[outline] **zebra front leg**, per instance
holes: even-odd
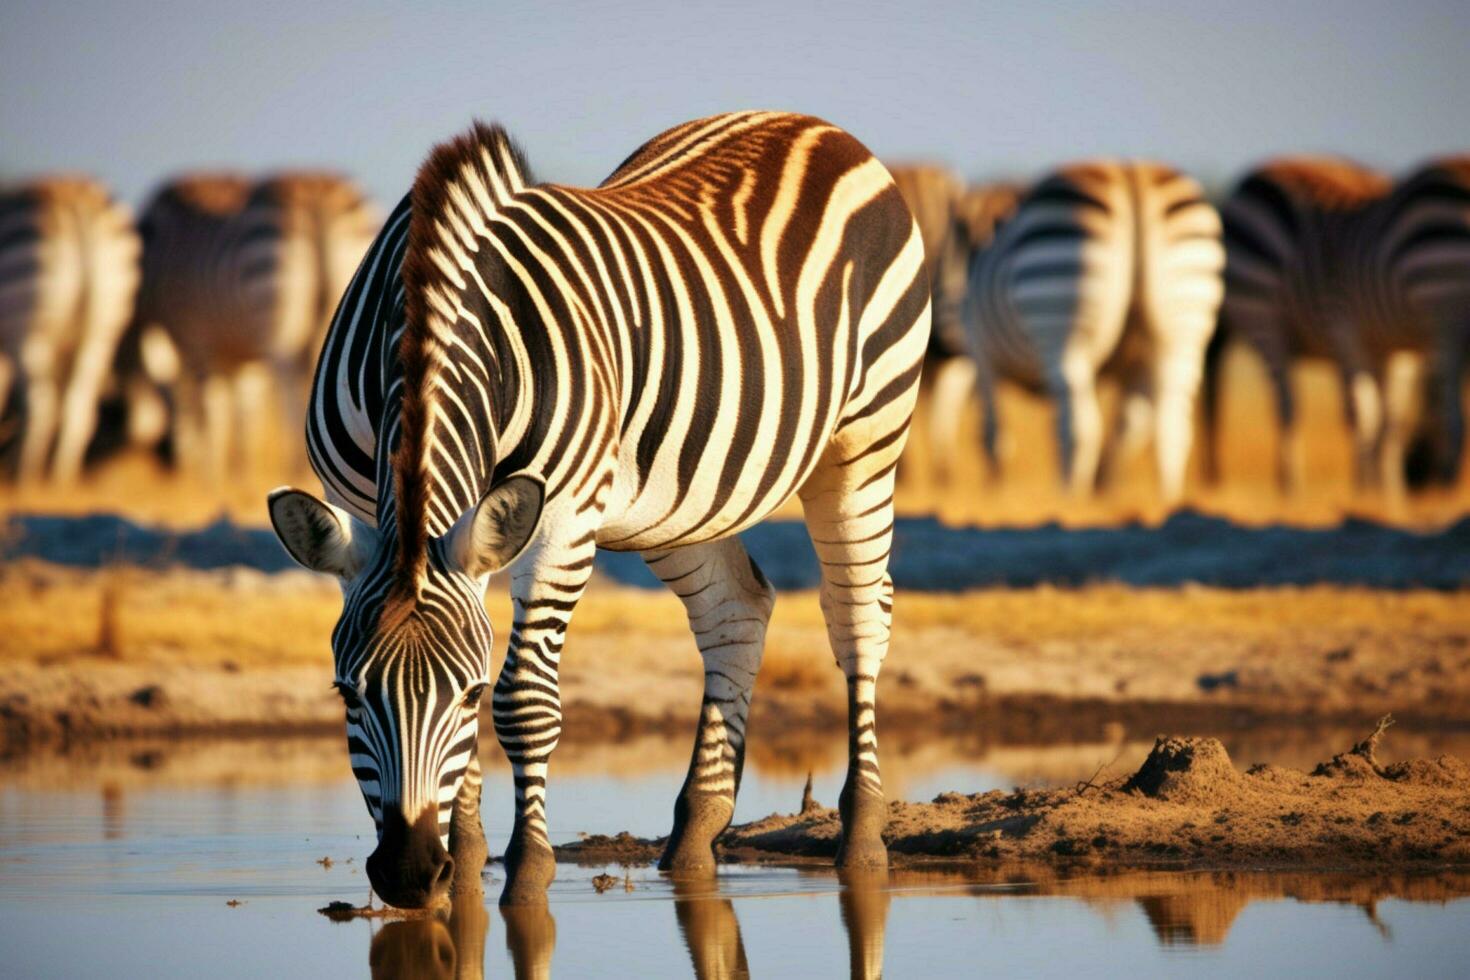
[[[704,665],[704,689],[700,718],[688,773],[675,805],[673,830],[658,867],[681,875],[712,874],[715,867],[713,843],[731,822],[743,766],[747,716],[775,596],[774,590],[736,538],[644,555],[649,567],[683,601]]]
[[[449,836],[449,852],[454,861],[455,875],[453,883],[453,894],[456,902],[470,895],[479,896],[481,892],[481,875],[488,860],[488,847],[483,828],[481,805],[483,779],[477,738],[451,817]]]
[[[512,579],[511,590],[515,614],[505,660],[493,693],[492,711],[497,735],[511,766],[515,792],[515,818],[505,857],[507,878],[500,900],[502,905],[545,904],[547,888],[555,876],[555,862],[548,835],[545,809],[546,775],[550,757],[557,746],[562,728],[558,673],[567,624],[591,574],[595,549],[594,535],[590,532],[573,548],[541,548]]]
[[[835,441],[827,458],[801,491],[805,520],[822,569],[820,602],[834,656],[847,681],[849,724],[849,765],[839,802],[842,830],[836,859],[839,867],[877,869],[888,865],[882,834],[888,820],[877,753],[875,705],[878,672],[889,648],[893,587],[887,569],[892,537],[894,481],[888,455],[896,456],[894,449],[866,454]]]

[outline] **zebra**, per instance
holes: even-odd
[[[920,234],[886,170],[856,139],[826,122],[793,113],[739,112],[690,121],[651,139],[593,190],[538,183],[503,129],[480,123],[432,152],[347,289],[320,356],[307,419],[308,451],[328,499],[283,486],[268,497],[272,523],[286,550],[306,568],[340,576],[345,606],[333,636],[337,686],[346,704],[349,754],[379,839],[367,868],[376,891],[395,906],[430,903],[453,885],[456,868],[476,879],[486,853],[479,815],[478,703],[487,689],[491,629],[482,602],[489,574],[508,569],[515,612],[503,667],[490,698],[495,731],[512,767],[516,804],[501,904],[542,904],[555,870],[544,811],[547,766],[562,729],[557,670],[571,613],[590,579],[596,548],[637,552],[683,602],[704,663],[704,693],[692,757],[660,866],[683,876],[714,873],[713,841],[730,822],[743,765],[747,713],[775,592],[735,535],[798,494],[822,570],[820,600],[834,657],[848,681],[849,751],[838,865],[886,866],[884,805],[874,721],[876,679],[889,642],[894,468],[904,445],[928,338],[930,297]]]
[[[1262,356],[1270,379],[1280,431],[1276,464],[1277,481],[1284,490],[1300,485],[1290,368],[1298,358],[1327,358],[1335,362],[1343,378],[1345,409],[1354,433],[1356,479],[1361,486],[1374,482],[1384,409],[1380,381],[1391,355],[1406,340],[1405,321],[1394,312],[1375,267],[1375,230],[1392,185],[1388,176],[1345,159],[1301,156],[1277,158],[1250,171],[1238,183],[1221,209],[1227,255],[1225,298],[1221,308],[1220,329],[1208,353],[1203,399],[1206,428],[1206,471],[1219,476],[1217,440],[1220,365],[1225,344],[1238,337]],[[1394,373],[1411,377],[1391,385],[1397,391],[1413,385],[1414,364],[1399,360]],[[1383,475],[1403,469],[1390,460],[1402,454],[1391,447],[1381,455]]]
[[[919,404],[928,424],[922,429],[926,438],[918,448],[924,456],[921,465],[929,470],[929,479],[941,485],[948,481],[949,473],[945,449],[931,435],[936,424],[946,424],[938,415],[938,401],[933,390],[936,371],[965,350],[960,313],[964,293],[966,252],[959,222],[959,208],[965,187],[960,177],[947,167],[928,163],[890,165],[889,170],[918,227],[925,252],[925,267],[931,290],[932,325],[925,367],[922,373]],[[908,458],[902,469],[907,473]]]
[[[131,381],[146,373],[148,330],[161,327],[175,350],[177,369],[173,427],[175,455],[183,467],[218,481],[232,447],[239,456],[260,406],[247,405],[241,370],[256,363],[269,366],[285,420],[303,416],[314,351],[319,348],[336,303],[379,227],[374,208],[351,181],[334,174],[298,170],[255,180],[233,173],[194,173],[166,182],[145,208],[141,222],[144,243],[143,276],[137,315],[124,344],[122,373]],[[142,407],[134,396],[130,412]]]
[[[959,343],[941,350],[931,341],[930,356],[926,364],[928,405],[927,424],[928,441],[939,483],[948,483],[951,478],[950,462],[960,449],[960,427],[967,405],[976,389],[977,372],[974,359],[970,355],[968,338],[962,332]],[[1004,181],[967,185],[954,205],[952,234],[961,272],[959,305],[962,329],[969,260],[978,251],[988,248],[998,230],[1014,213],[1024,190],[1021,185]]]
[[[1403,364],[1402,348],[1419,349],[1428,363],[1427,401],[1430,428],[1439,443],[1434,454],[1435,479],[1452,485],[1458,478],[1464,449],[1463,382],[1470,353],[1470,155],[1429,160],[1399,181],[1390,194],[1370,211],[1375,275],[1368,281],[1378,299],[1376,322],[1399,326],[1398,332],[1380,341],[1400,347],[1399,362]],[[1394,361],[1390,358],[1384,395],[1384,435],[1385,474],[1396,480],[1405,468],[1397,458],[1407,449],[1412,373],[1395,389]]]
[[[1000,472],[995,385],[1000,376],[1047,394],[1056,402],[1061,473],[1071,493],[1091,492],[1103,460],[1103,421],[1096,394],[1099,376],[1119,377],[1126,394],[1110,456],[1138,440],[1151,421],[1162,497],[1171,506],[1181,499],[1193,431],[1193,402],[1222,291],[1221,272],[1224,262],[1219,217],[1193,179],[1163,164],[1143,161],[1092,160],[1065,166],[1043,178],[1020,199],[1013,216],[997,229],[992,246],[977,250],[970,266],[966,316],[984,417],[983,447],[993,472]]]
[[[118,339],[130,315],[138,280],[138,239],[129,209],[92,178],[56,175],[0,192],[0,414],[15,395],[21,425],[17,470],[20,480],[32,480],[48,472],[59,483],[76,480],[97,422],[98,404]]]

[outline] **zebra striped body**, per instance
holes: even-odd
[[[1404,178],[1384,201],[1374,207],[1370,219],[1376,274],[1369,280],[1378,313],[1373,322],[1399,327],[1389,336],[1369,339],[1373,348],[1390,352],[1421,349],[1429,360],[1431,424],[1439,441],[1436,476],[1449,483],[1457,479],[1464,450],[1463,381],[1470,356],[1470,155],[1431,161]],[[1409,422],[1391,384],[1385,392],[1385,466],[1402,473],[1393,454],[1402,451]]]
[[[141,223],[144,241],[143,282],[131,342],[139,344],[149,326],[162,326],[177,353],[176,449],[183,463],[217,477],[230,446],[231,414],[237,377],[244,367],[260,363],[271,368],[287,419],[300,418],[314,351],[318,349],[336,303],[378,227],[371,207],[351,183],[332,174],[286,173],[256,183],[232,174],[197,174],[166,183],[146,208]]]
[[[486,683],[490,627],[479,602],[488,573],[509,564],[516,615],[492,704],[496,730],[514,770],[517,802],[503,902],[541,901],[553,871],[544,818],[546,763],[561,733],[556,674],[569,617],[588,580],[596,547],[638,551],[683,600],[707,669],[700,729],[664,864],[683,870],[713,869],[711,842],[730,820],[743,759],[745,719],[774,593],[734,536],[798,492],[824,571],[822,603],[834,652],[849,681],[851,724],[843,861],[881,862],[882,797],[873,731],[873,691],[888,638],[893,471],[904,442],[928,335],[929,292],[918,231],[886,170],[851,136],[808,116],[743,112],[694,121],[646,143],[595,190],[535,184],[502,131],[480,127],[436,151],[372,248],[343,299],[319,363],[308,419],[308,451],[334,509],[293,490],[272,495],[272,515],[282,539],[303,564],[344,575],[345,612],[334,638],[339,681],[363,707],[349,717],[349,746],[385,851],[396,828],[436,828],[456,851],[456,827],[478,822],[473,713],[465,697]],[[422,883],[394,894],[411,902],[433,891]]]
[[[1274,160],[1245,175],[1222,209],[1227,251],[1226,297],[1221,311],[1221,332],[1212,345],[1206,385],[1205,416],[1213,456],[1219,353],[1229,338],[1241,338],[1262,356],[1270,376],[1282,432],[1277,469],[1282,485],[1296,484],[1295,410],[1290,378],[1291,363],[1300,358],[1331,358],[1344,374],[1347,412],[1354,422],[1361,478],[1366,478],[1381,413],[1377,385],[1369,366],[1384,359],[1396,333],[1372,287],[1372,237],[1369,220],[1373,208],[1387,196],[1391,182],[1383,175],[1343,159],[1300,157]]]
[[[21,423],[18,471],[22,479],[37,477],[48,469],[61,482],[76,478],[96,424],[98,402],[118,340],[132,310],[138,279],[138,240],[128,208],[114,201],[104,187],[86,178],[65,177],[42,180],[0,194],[0,413],[4,412],[14,389]]]
[[[1162,495],[1172,504],[1181,497],[1192,432],[1192,405],[1221,294],[1220,220],[1194,180],[1157,163],[1105,161],[1069,165],[1042,180],[1021,199],[1013,217],[1001,226],[991,246],[978,251],[971,265],[967,320],[985,418],[985,449],[993,467],[998,465],[995,383],[1001,377],[1048,394],[1056,401],[1062,474],[1073,492],[1089,493],[1095,481],[1104,440],[1096,387],[1104,372],[1121,378],[1128,403],[1119,418],[1134,428],[1151,416]],[[1124,429],[1114,446],[1132,441],[1138,433]]]

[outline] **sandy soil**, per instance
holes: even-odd
[[[1256,590],[1094,588],[982,590],[957,595],[900,593],[893,646],[883,674],[879,722],[887,733],[971,732],[1007,741],[1090,741],[1117,724],[1137,737],[1163,730],[1213,731],[1283,720],[1357,725],[1392,710],[1411,728],[1465,728],[1470,717],[1470,622],[1458,593],[1378,591],[1327,587]],[[23,561],[0,568],[0,736],[9,745],[92,736],[339,730],[341,708],[329,687],[329,633],[341,606],[336,585],[302,573],[79,570]],[[562,680],[569,739],[689,730],[700,695],[701,669],[679,605],[671,595],[598,583],[579,607],[564,657]],[[753,740],[801,731],[841,731],[845,712],[841,675],[832,664],[815,594],[797,591],[780,597],[752,712]],[[489,604],[503,644],[509,600],[497,592]]]
[[[891,802],[885,838],[896,865],[935,859],[1001,863],[1038,862],[1067,866],[1108,865],[1112,867],[1158,865],[1219,868],[1386,869],[1470,864],[1470,766],[1451,755],[1383,765],[1374,757],[1381,730],[1309,772],[1266,764],[1238,772],[1218,739],[1161,737],[1142,766],[1130,776],[1057,789],[941,795],[929,803]],[[766,862],[833,858],[840,828],[837,812],[813,803],[797,814],[773,816],[730,829],[721,840],[722,860]],[[660,843],[623,836],[587,838],[560,851],[567,860],[635,862],[656,856]]]

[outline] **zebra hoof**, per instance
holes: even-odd
[[[887,870],[888,865],[887,851],[881,837],[866,837],[849,839],[845,836],[839,843],[835,864],[837,868],[846,871],[874,872]]]
[[[659,870],[680,878],[711,877],[716,873],[716,862],[711,842],[698,843],[686,836],[677,846],[672,839],[660,859],[658,865]]]
[[[510,906],[546,905],[547,901],[547,890],[556,873],[554,856],[549,849],[522,852],[515,860],[507,860],[507,879],[499,900],[501,906]]]
[[[660,871],[668,872],[678,877],[702,877],[714,875],[717,863],[713,848],[714,842],[730,823],[734,809],[732,800],[712,794],[692,794],[679,797],[675,807],[674,826],[658,866]]]

